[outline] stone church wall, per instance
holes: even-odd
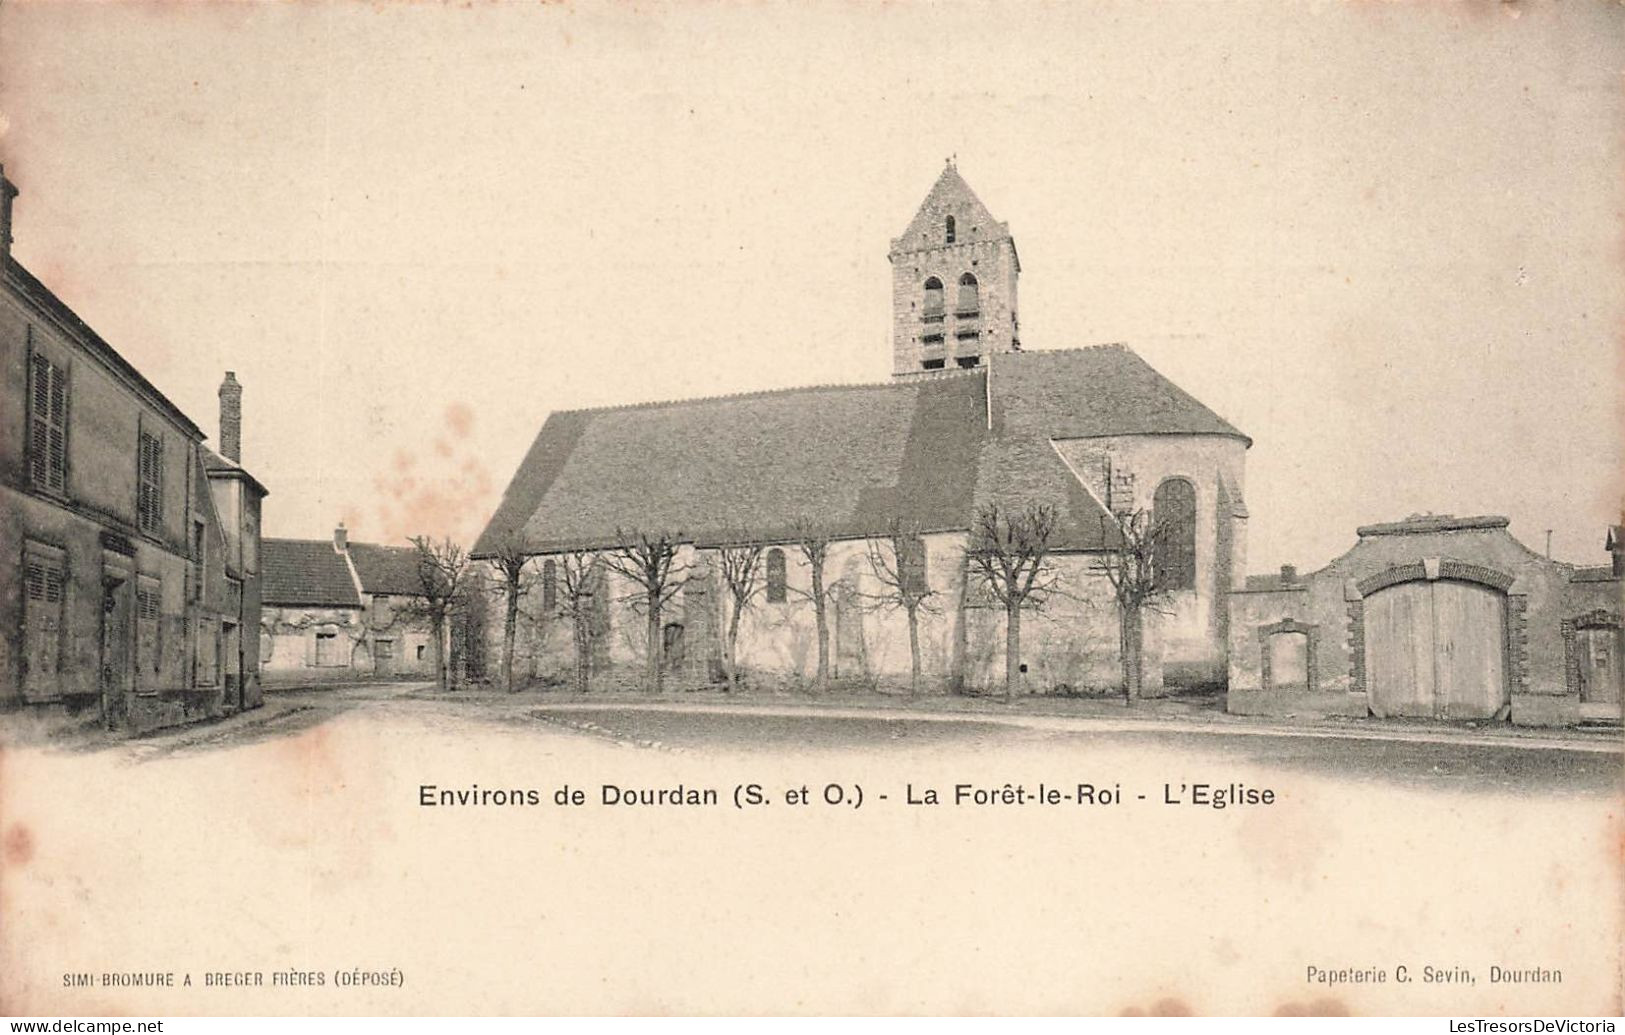
[[[1196,497],[1195,587],[1175,592],[1170,614],[1157,616],[1153,622],[1160,637],[1165,668],[1170,684],[1188,686],[1219,686],[1225,681],[1229,616],[1224,601],[1245,567],[1245,513],[1242,507],[1245,443],[1225,436],[1166,435],[1134,435],[1056,441],[1055,447],[1071,469],[1102,504],[1117,509],[1150,510],[1156,489],[1165,479],[1182,478],[1192,483]]]

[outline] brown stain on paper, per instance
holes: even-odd
[[[1174,997],[1163,997],[1153,1002],[1148,1009],[1135,1005],[1127,1007],[1121,1011],[1120,1016],[1184,1017],[1197,1016],[1195,1012],[1184,1000]]]
[[[0,841],[0,857],[7,868],[23,868],[31,862],[35,854],[34,835],[29,827],[22,823],[13,823],[6,830]]]
[[[471,439],[477,415],[472,405],[456,400],[445,407],[440,424],[416,450],[395,449],[387,470],[374,478],[372,485],[376,498],[377,531],[360,537],[396,545],[419,535],[434,538],[449,537],[465,546],[470,545],[495,507],[498,491],[497,483]]]

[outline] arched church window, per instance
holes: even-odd
[[[768,603],[785,603],[787,595],[786,558],[782,549],[775,547],[768,550],[766,556],[766,599]]]
[[[1155,538],[1153,560],[1156,583],[1159,588],[1170,590],[1190,589],[1195,587],[1195,554],[1196,506],[1194,486],[1185,478],[1169,478],[1161,483],[1154,494],[1152,519]]]
[[[926,544],[923,539],[917,536],[912,536],[903,540],[903,550],[899,562],[899,575],[903,584],[902,588],[909,596],[922,597],[928,593]]]
[[[554,560],[549,559],[544,562],[542,568],[542,606],[544,610],[550,612],[557,607],[557,566]]]
[[[941,280],[934,276],[930,276],[924,283],[924,299],[923,318],[928,322],[933,322],[942,318],[944,311],[944,289]]]
[[[946,217],[945,228],[945,237],[946,243],[951,244],[955,243],[956,239],[956,222],[954,216],[950,215]]]
[[[974,316],[979,314],[979,292],[978,281],[973,274],[967,272],[960,278],[956,311],[956,316]]]

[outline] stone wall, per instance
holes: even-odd
[[[1504,667],[1512,723],[1540,725],[1563,724],[1582,718],[1564,635],[1565,624],[1599,609],[1618,616],[1619,580],[1577,582],[1575,567],[1535,554],[1507,533],[1505,518],[1450,519],[1429,517],[1362,529],[1357,545],[1322,569],[1290,579],[1256,577],[1230,597],[1229,709],[1239,713],[1321,712],[1368,715],[1366,660],[1366,597],[1382,588],[1409,580],[1448,580],[1488,586],[1505,596]],[[1312,650],[1314,677],[1306,691],[1271,687],[1267,663],[1270,634],[1301,626]]]
[[[1174,592],[1169,615],[1157,615],[1156,627],[1169,684],[1184,686],[1220,686],[1226,678],[1229,614],[1224,601],[1245,565],[1246,528],[1243,495],[1246,444],[1239,440],[1222,436],[1144,435],[1058,440],[1053,444],[1067,465],[1099,502],[1116,510],[1151,510],[1156,488],[1169,478],[1186,479],[1196,491],[1195,588]]]
[[[1121,690],[1117,614],[1110,587],[1089,555],[1053,556],[1057,590],[1041,606],[1025,609],[1022,622],[1023,685],[1027,693],[1106,694]],[[927,580],[933,592],[920,611],[918,625],[923,691],[1003,692],[1006,612],[968,575],[963,532],[925,535]],[[907,616],[872,568],[867,541],[832,542],[825,570],[830,600],[827,611],[830,677],[839,688],[907,688],[911,667]],[[785,599],[768,600],[764,580],[741,619],[737,650],[743,684],[756,689],[810,686],[817,677],[816,613],[811,598],[811,570],[794,544],[777,544],[785,559]],[[681,559],[693,578],[663,610],[662,624],[683,626],[684,662],[665,669],[672,688],[722,684],[722,647],[731,607],[714,554],[685,547]],[[560,577],[558,599],[545,608],[541,571],[546,558],[537,558],[527,570],[516,636],[515,669],[519,682],[567,687],[574,677],[574,634]],[[594,688],[630,689],[642,686],[647,630],[640,589],[617,575],[607,577],[608,610],[592,651]],[[1146,696],[1162,693],[1162,648],[1170,618],[1146,615]],[[501,657],[503,600],[492,593],[489,629],[492,661]]]
[[[267,683],[314,682],[381,676],[433,678],[434,672],[433,637],[426,620],[404,616],[399,610],[381,616],[359,608],[330,608],[263,605],[258,649],[261,675]],[[386,671],[380,669],[375,646],[379,639],[391,640],[395,653]],[[317,635],[331,634],[335,648],[324,664],[318,664]]]
[[[894,373],[900,375],[922,372],[925,359],[942,359],[946,369],[954,369],[959,356],[977,356],[984,366],[990,353],[1007,351],[1018,343],[1017,270],[1013,241],[1005,240],[973,240],[892,256]],[[926,324],[922,321],[926,279],[934,276],[943,283],[944,319],[939,323]],[[959,281],[968,272],[978,279],[979,315],[974,318],[956,317]],[[921,339],[928,328],[942,332],[943,344],[928,346]],[[977,338],[961,339],[958,334],[975,330]]]

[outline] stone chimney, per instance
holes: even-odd
[[[18,193],[17,187],[5,176],[3,166],[0,166],[0,259],[9,258],[13,239],[12,228],[13,202]]]
[[[347,552],[348,540],[348,532],[342,522],[335,529],[333,538],[335,549],[342,553]]]
[[[232,371],[227,371],[218,391],[220,408],[219,419],[220,453],[226,459],[236,463],[241,463],[241,403],[243,390]]]
[[[1290,585],[1297,583],[1297,571],[1295,565],[1289,564],[1284,564],[1280,566],[1280,577],[1283,584]]]

